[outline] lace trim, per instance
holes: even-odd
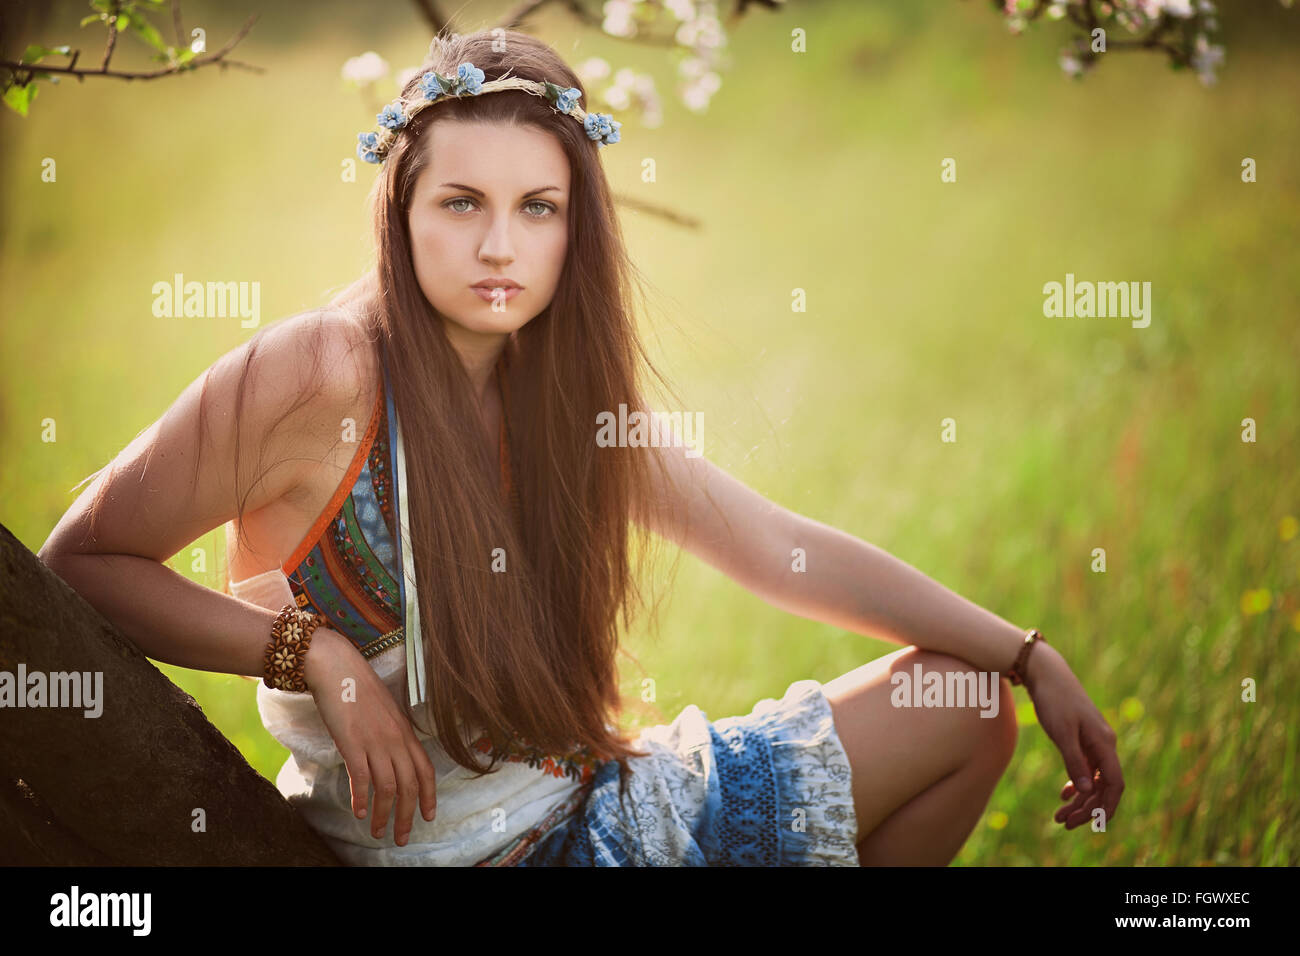
[[[780,865],[859,865],[856,844],[859,838],[856,810],[853,800],[851,764],[836,731],[829,703],[816,682],[796,682],[795,703],[784,721],[771,723],[772,757],[776,769],[778,816],[780,840]]]

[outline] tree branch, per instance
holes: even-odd
[[[27,64],[11,61],[0,61],[0,66],[12,70],[14,83],[21,86],[31,82],[35,75],[41,73],[53,73],[76,76],[82,82],[86,76],[100,76],[131,80],[147,80],[197,69],[215,64],[237,67],[256,73],[265,73],[265,68],[226,58],[226,54],[245,37],[259,16],[254,13],[225,46],[214,53],[196,58],[187,63],[148,71],[121,71],[107,69],[114,48],[117,33],[115,23],[110,23],[108,44],[101,67],[97,69],[77,69],[75,65],[81,51],[73,51],[71,62],[63,67],[41,64]]]
[[[503,18],[496,26],[508,29],[516,29],[522,20],[550,1],[548,0],[524,0],[521,4]],[[580,0],[558,0],[581,24],[598,29],[602,28],[603,18],[587,10]],[[671,48],[677,46],[675,39],[671,36],[660,36],[638,33],[632,36],[623,36],[606,33],[602,34],[610,39],[655,46],[661,46]],[[423,0],[415,0],[419,4]]]
[[[625,206],[639,212],[644,212],[691,229],[699,229],[701,224],[699,219],[677,212],[667,207],[662,206],[625,194],[616,193],[613,197],[616,204]]]
[[[433,0],[414,0],[417,7],[432,30],[436,34],[442,32],[449,21],[435,8]]]
[[[111,8],[112,12],[108,24],[108,35],[106,48],[99,72],[104,73],[108,71],[109,62],[114,51],[117,33],[117,15],[119,11],[119,5],[118,0],[113,0]]]
[[[172,0],[172,6],[174,26],[177,39],[177,47],[181,48],[189,45],[186,40],[182,24],[179,0]]]
[[[521,22],[538,8],[545,4],[549,0],[524,0],[513,11],[509,13],[499,22],[498,26],[507,29],[517,29]]]

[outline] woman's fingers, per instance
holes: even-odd
[[[1090,723],[1081,734],[1088,763],[1096,768],[1093,772],[1092,787],[1088,793],[1081,792],[1074,782],[1067,782],[1060,791],[1060,799],[1074,801],[1067,806],[1059,807],[1054,816],[1055,821],[1065,823],[1067,829],[1072,829],[1093,817],[1093,811],[1099,808],[1104,812],[1103,822],[1112,821],[1125,785],[1115,746],[1115,733],[1104,721],[1100,725]]]
[[[1064,823],[1073,815],[1083,808],[1092,795],[1080,793],[1074,786],[1073,782],[1069,782],[1062,789],[1062,799],[1072,799],[1073,803],[1058,808],[1054,815],[1055,822]]]
[[[1074,783],[1074,789],[1085,794],[1090,793],[1094,770],[1088,762],[1080,741],[1080,729],[1077,724],[1069,727],[1063,739],[1058,743],[1067,771]]]
[[[397,789],[396,775],[391,760],[385,751],[379,750],[367,754],[374,791],[374,809],[371,821],[371,831],[374,838],[379,839],[384,835],[392,808]],[[381,742],[376,742],[376,747],[382,747]]]
[[[1064,822],[1067,830],[1073,829],[1093,819],[1093,812],[1101,802],[1103,795],[1099,787],[1095,787],[1093,793],[1087,795],[1077,809],[1072,809],[1067,815]]]
[[[382,837],[386,829],[390,811],[395,807],[393,836],[396,845],[405,845],[409,838],[417,802],[426,820],[432,820],[436,811],[436,773],[431,761],[415,736],[408,721],[403,724],[401,714],[384,721],[384,730],[377,732],[376,746],[382,749],[369,764],[375,790],[375,817],[372,823],[372,832],[376,838]]]
[[[394,821],[394,838],[397,845],[405,845],[409,837],[418,796],[418,783],[411,756],[400,742],[397,746],[402,749],[393,756],[392,761],[397,779],[397,796],[396,813]]]
[[[370,778],[365,754],[349,748],[346,752],[341,750],[350,784],[352,808],[354,815],[361,819],[365,818],[369,801]]]
[[[1100,777],[1099,784],[1104,796],[1101,804],[1107,821],[1113,819],[1124,788],[1124,782],[1115,746],[1116,736],[1107,723],[1093,730],[1088,734],[1088,749],[1094,760],[1100,766]]]
[[[354,701],[343,705],[328,696],[315,695],[318,708],[343,760],[350,784],[352,811],[357,819],[369,819],[371,833],[376,840],[384,837],[390,816],[394,819],[393,837],[396,845],[405,845],[409,839],[417,804],[426,820],[432,821],[435,815],[437,778],[435,767],[414,732],[408,716],[401,711],[373,672],[369,676],[374,686],[363,688],[359,699],[378,702],[358,706]]]
[[[436,814],[436,771],[427,753],[412,732],[408,744],[419,786],[419,797],[422,815],[426,821],[432,821]]]

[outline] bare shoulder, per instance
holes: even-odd
[[[266,350],[272,359],[271,365],[280,369],[290,365],[298,369],[298,387],[304,399],[317,398],[331,405],[349,405],[373,395],[379,384],[378,356],[372,335],[357,318],[346,312],[318,309],[287,318],[266,329],[259,351]]]
[[[361,424],[369,419],[378,385],[377,354],[364,328],[350,317],[317,311],[280,320],[222,356],[189,384],[159,419],[145,429],[101,471],[59,522],[42,551],[42,556],[89,551],[145,556],[163,561],[200,536],[244,512],[251,513],[315,490],[352,451],[340,438],[340,420],[351,417]]]
[[[290,495],[314,495],[320,483],[333,487],[354,453],[347,436],[364,433],[375,412],[376,397],[381,385],[377,346],[370,332],[350,314],[320,309],[293,316],[271,326],[258,352],[266,352],[264,378],[284,374],[291,380],[270,385],[267,392],[275,397],[266,413],[272,416],[277,448],[282,456],[294,460],[295,480]]]

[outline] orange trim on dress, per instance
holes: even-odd
[[[345,475],[329,501],[298,546],[294,550],[281,569],[286,576],[290,576],[313,549],[326,528],[336,515],[345,500],[349,496],[367,458],[377,433],[385,396],[382,374],[374,410],[360,445]]]

